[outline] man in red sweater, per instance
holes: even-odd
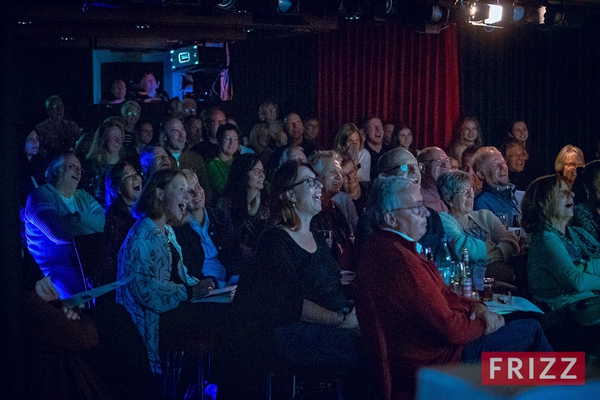
[[[480,360],[482,351],[552,351],[538,322],[530,319],[517,320],[506,324],[503,317],[487,309],[484,303],[458,296],[445,285],[435,266],[420,255],[420,246],[416,241],[426,232],[426,219],[429,213],[424,205],[418,185],[399,177],[379,178],[373,186],[371,194],[372,203],[365,213],[367,232],[366,242],[360,253],[357,272],[357,316],[367,344],[387,347],[385,367],[390,374],[393,398],[414,397],[416,371],[425,365],[465,362],[476,362]]]

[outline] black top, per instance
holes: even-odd
[[[349,306],[349,302],[342,292],[339,270],[324,239],[316,235],[317,249],[313,254],[302,249],[284,229],[277,227],[264,232],[258,250],[258,261],[253,270],[241,276],[237,293],[234,301],[245,311],[243,315],[256,321],[268,332],[286,324],[300,320],[304,298],[328,310],[339,311]]]
[[[45,184],[45,173],[47,166],[46,160],[39,154],[33,156],[29,160],[24,154],[19,156],[19,191],[20,205],[24,206],[31,191],[36,187],[32,178],[35,179],[37,186],[41,186]]]
[[[381,151],[377,152],[369,146],[369,145],[366,141],[364,147],[369,153],[371,157],[371,163],[370,178],[373,182],[378,176],[377,166],[379,158],[384,154],[392,148],[390,146],[382,145]]]

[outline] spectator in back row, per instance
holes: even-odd
[[[206,163],[219,155],[219,146],[217,138],[217,132],[219,127],[227,123],[227,120],[224,112],[217,108],[211,108],[203,111],[201,114],[201,118],[203,122],[203,128],[204,140],[191,149],[199,154],[200,154]]]
[[[53,95],[47,99],[45,105],[49,118],[36,126],[36,130],[41,140],[40,146],[42,155],[48,159],[52,159],[59,154],[74,149],[76,143],[79,138],[80,130],[78,124],[64,119],[65,109],[62,99],[58,95]]]
[[[345,156],[353,160],[359,172],[357,172],[359,181],[364,182],[370,181],[371,157],[368,151],[363,146],[363,138],[357,126],[352,123],[345,123],[340,129],[337,134],[334,141],[334,150],[343,157]],[[372,166],[376,169],[376,164]]]
[[[382,121],[376,117],[372,117],[367,119],[363,125],[363,133],[365,136],[364,148],[369,152],[371,161],[370,180],[374,180],[377,176],[377,172],[376,168],[379,158],[386,152],[391,149],[387,146],[383,145],[383,134],[384,136]]]
[[[36,130],[30,130],[30,128],[20,127],[19,132],[21,139],[21,145],[19,149],[19,154],[18,158],[19,166],[19,197],[20,205],[24,206],[31,191],[44,183],[45,179],[46,160],[39,154],[40,140]]]
[[[478,120],[474,117],[467,117],[462,122],[457,133],[455,140],[449,151],[449,155],[461,161],[462,157],[462,153],[467,147],[474,146],[479,149],[483,144],[481,129]]]

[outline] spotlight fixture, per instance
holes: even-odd
[[[480,1],[476,1],[471,4],[469,16],[469,23],[477,25],[491,25],[499,22],[502,20],[503,12],[503,7],[498,4],[488,4],[484,2]]]
[[[237,0],[221,0],[216,6],[217,9],[227,11],[235,10],[237,4]]]
[[[277,13],[281,15],[295,15],[299,13],[300,5],[299,0],[277,0]]]

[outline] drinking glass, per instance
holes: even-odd
[[[508,228],[508,219],[506,214],[504,213],[497,213],[496,215],[501,222],[504,226],[506,228]]]
[[[464,281],[465,275],[465,268],[463,262],[453,261],[451,263],[451,277],[450,275],[451,284],[455,293],[462,294],[462,286]]]

